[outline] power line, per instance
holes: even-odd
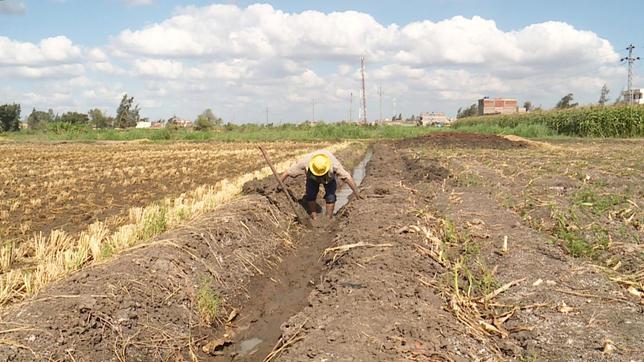
[[[628,56],[620,59],[621,62],[627,61],[628,65],[628,81],[627,92],[628,96],[627,103],[630,104],[634,103],[632,85],[632,79],[633,75],[632,68],[634,62],[641,59],[638,57],[633,57],[633,50],[635,47],[631,44],[625,49],[628,50]]]

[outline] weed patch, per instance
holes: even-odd
[[[220,296],[216,293],[212,287],[214,283],[212,279],[203,279],[198,288],[196,296],[196,301],[198,312],[203,322],[210,325],[214,323],[217,319],[220,308],[221,301]]]

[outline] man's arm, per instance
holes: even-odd
[[[361,198],[356,184],[352,176],[334,156],[334,166],[336,174],[344,181],[347,183],[352,190],[356,198],[359,199]]]
[[[361,197],[357,188],[357,186],[353,178],[351,177],[345,181],[347,182],[347,183],[352,190],[356,199],[361,199]]]

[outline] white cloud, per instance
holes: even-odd
[[[183,72],[183,64],[180,62],[172,60],[156,59],[148,59],[140,60],[138,59],[134,61],[134,69],[136,73],[140,75],[158,78],[167,78],[174,79],[180,77]]]
[[[32,79],[43,78],[63,78],[74,77],[83,75],[85,71],[85,67],[80,64],[62,64],[63,65],[40,66],[20,66],[0,67],[0,74],[7,77],[32,78]]]
[[[79,60],[82,53],[80,47],[76,46],[66,36],[61,36],[46,38],[40,41],[38,45],[28,42],[21,42],[12,40],[6,37],[0,36],[0,66],[6,65],[13,66],[20,66],[67,63]]]
[[[566,23],[550,21],[512,30],[500,29],[495,21],[476,16],[469,18],[459,16],[439,21],[419,21],[400,25],[379,23],[371,15],[353,11],[325,13],[314,11],[287,13],[262,3],[245,7],[213,4],[201,7],[192,6],[179,8],[170,18],[136,29],[126,29],[116,33],[109,43],[90,48],[81,46],[62,36],[44,39],[37,43],[21,42],[0,36],[0,74],[14,78],[47,78],[34,92],[43,92],[63,85],[59,77],[78,78],[75,84],[65,83],[70,92],[82,94],[87,109],[95,103],[107,106],[126,91],[147,106],[151,117],[166,117],[172,114],[195,115],[208,106],[221,111],[224,117],[247,120],[262,119],[267,105],[274,116],[287,120],[309,119],[311,99],[316,98],[316,111],[324,119],[346,119],[350,93],[354,95],[354,119],[357,114],[360,80],[359,57],[366,56],[368,109],[376,109],[378,88],[383,86],[383,113],[394,112],[393,99],[397,99],[397,113],[409,114],[424,111],[442,111],[453,114],[459,106],[467,106],[482,96],[514,97],[549,107],[566,93],[573,92],[581,103],[595,101],[604,82],[613,90],[622,88],[624,69],[617,64],[618,56],[609,42],[590,31],[579,30]],[[124,1],[131,5],[146,5],[153,1]],[[118,87],[104,87],[112,83],[119,83]]]
[[[0,3],[0,15],[5,14],[24,14],[26,11],[26,6],[23,1],[6,0],[1,2]]]

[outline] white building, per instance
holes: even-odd
[[[632,94],[633,99],[632,102],[629,102],[630,98],[628,91],[624,91],[623,94],[623,98],[625,103],[644,104],[644,89],[639,88],[641,89],[632,89]]]
[[[438,112],[422,112],[420,115],[420,123],[425,126],[444,126],[450,124],[450,120],[445,114]]]
[[[151,128],[152,122],[146,121],[141,121],[137,122],[136,128]]]

